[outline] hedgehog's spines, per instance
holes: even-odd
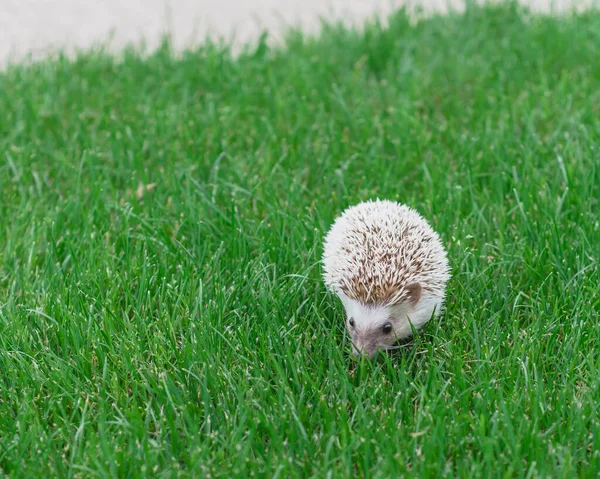
[[[323,258],[323,274],[326,285],[336,293],[344,293],[347,297],[365,304],[395,304],[407,300],[410,293],[406,287],[417,282],[421,288],[421,296],[444,297],[446,283],[449,278],[449,269],[446,253],[437,234],[415,210],[407,206],[387,200],[375,199],[348,208],[337,218],[326,237]]]

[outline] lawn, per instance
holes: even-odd
[[[208,42],[179,56],[165,45],[150,55],[131,49],[116,57],[98,50],[10,68],[0,74],[0,473],[15,477],[508,477],[586,478],[600,473],[600,11],[560,18],[531,14],[510,4],[415,21],[400,11],[384,27],[372,21],[362,30],[327,24],[317,37],[290,31],[285,44],[276,48],[260,40],[234,56],[226,45]],[[403,349],[356,363],[350,358],[341,303],[325,289],[321,277],[322,241],[332,221],[346,206],[375,197],[392,199],[414,206],[441,235],[452,266],[446,311]]]

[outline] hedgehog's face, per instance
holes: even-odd
[[[421,301],[417,298],[400,304],[388,305],[366,305],[351,299],[341,293],[340,297],[346,310],[346,326],[353,345],[353,353],[357,356],[362,354],[373,358],[378,350],[383,350],[391,348],[400,340],[410,336],[414,327],[418,328],[430,319],[432,310],[432,305],[430,301]]]
[[[347,309],[346,327],[352,342],[352,347],[354,355],[358,356],[362,354],[370,357],[374,357],[378,350],[388,349],[394,346],[397,340],[410,334],[410,326],[406,332],[403,324],[407,323],[400,318],[407,318],[398,308],[383,306],[365,306],[357,304]]]

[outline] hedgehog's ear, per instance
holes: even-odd
[[[407,290],[408,294],[407,298],[408,302],[412,304],[414,306],[418,303],[421,297],[421,291],[422,289],[420,283],[416,282],[407,286]]]

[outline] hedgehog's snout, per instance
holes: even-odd
[[[366,356],[372,359],[378,351],[378,347],[370,345],[369,346],[365,346],[358,344],[352,343],[352,352],[355,357]]]
[[[355,357],[363,356],[367,356],[370,358],[374,357],[378,351],[380,346],[377,342],[373,341],[365,340],[358,335],[351,335],[352,343],[352,352]]]

